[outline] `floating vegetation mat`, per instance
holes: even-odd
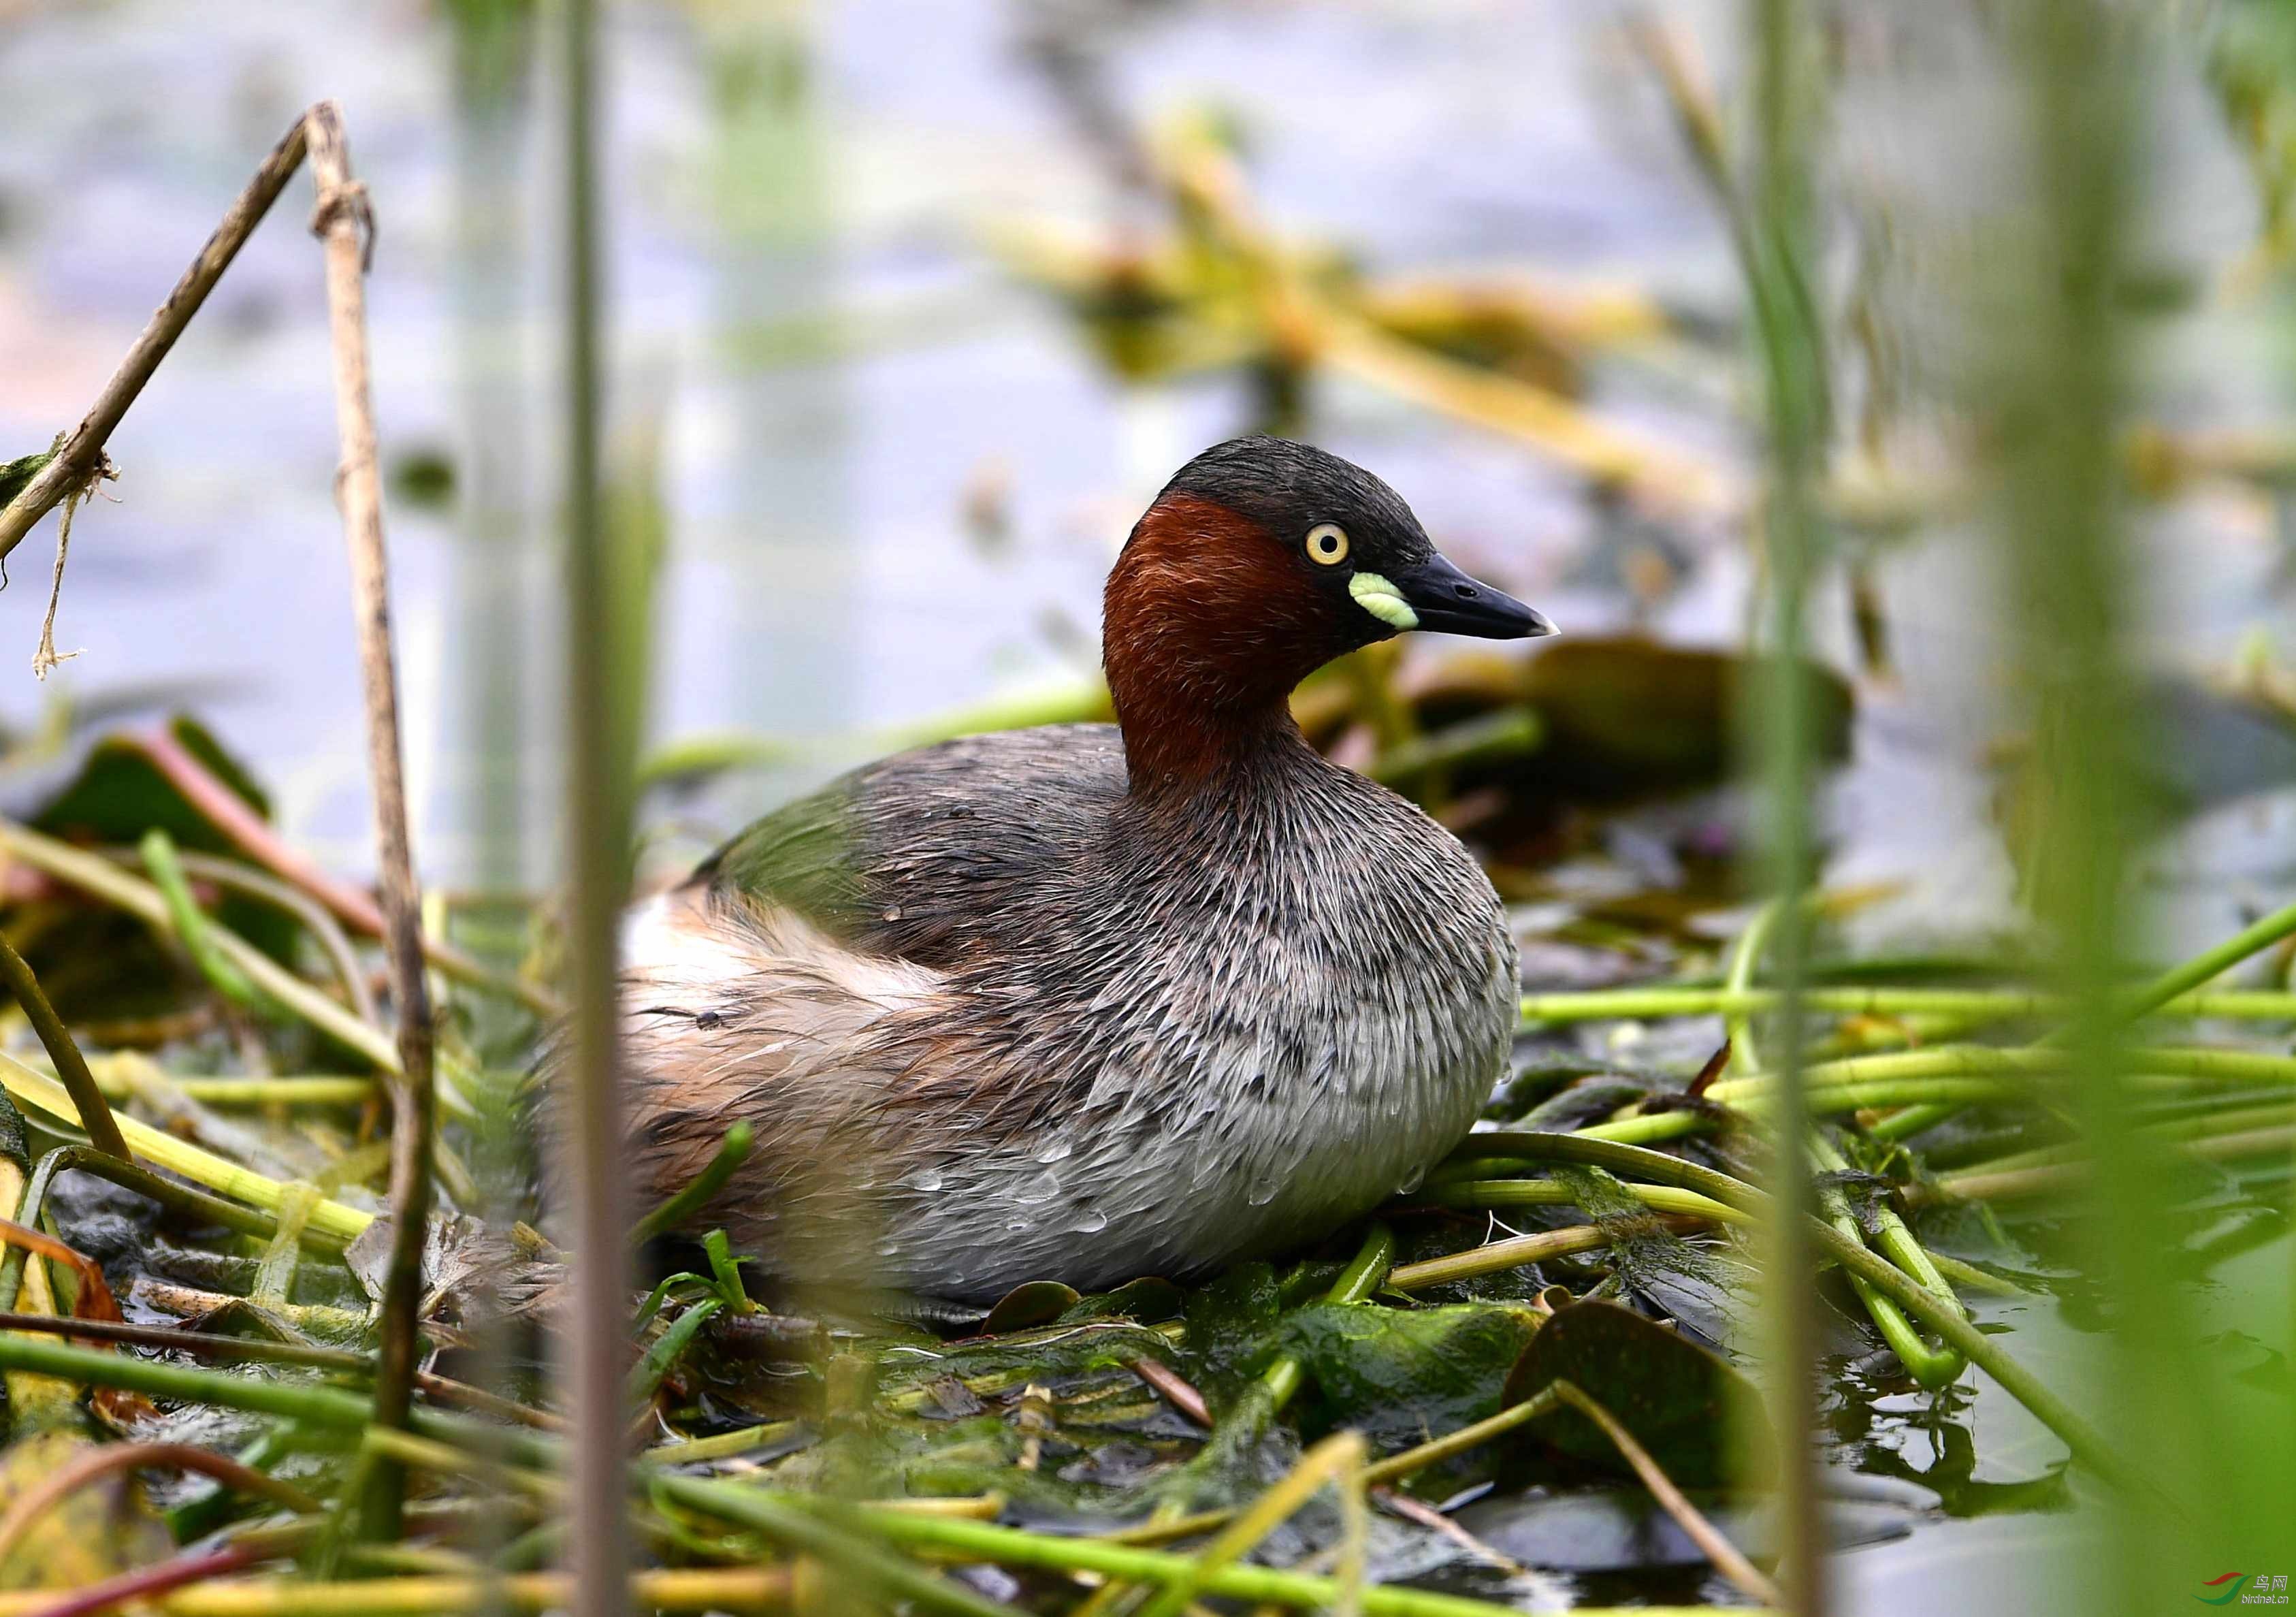
[[[1480,1129],[1423,1183],[1314,1251],[1184,1285],[1153,1276],[1092,1297],[1046,1278],[980,1310],[916,1298],[818,1293],[756,1273],[723,1239],[665,1236],[753,1144],[736,1123],[711,1171],[640,1228],[648,1291],[631,1298],[627,1391],[634,1603],[658,1610],[778,1608],[834,1597],[947,1612],[1181,1612],[1193,1603],[1430,1614],[1582,1601],[1769,1600],[1771,1439],[1752,1383],[1775,1073],[1761,1064],[1779,997],[1762,985],[1763,911],[1719,953],[1665,925],[1626,929],[1584,906],[1546,910],[1532,956],[1635,982],[1526,997],[1517,1061]],[[275,839],[259,792],[209,734],[185,721],[98,743],[27,818],[0,823],[20,1018],[0,1064],[6,1448],[0,1450],[0,1612],[83,1610],[141,1593],[179,1613],[443,1610],[558,1601],[568,1434],[547,1348],[568,1267],[529,1160],[524,1072],[553,1020],[545,917],[508,900],[431,902],[440,1114],[411,1419],[383,1424],[373,1408],[389,1256],[387,1080],[398,1059],[370,901]],[[2066,1233],[2091,1166],[2065,1118],[2078,1063],[2057,1037],[2066,1006],[1989,967],[1932,964],[1900,983],[1842,963],[1801,997],[1811,1035],[1802,1069],[1838,1426],[1825,1523],[1842,1544],[1903,1532],[1926,1514],[2062,1508],[2085,1486],[2144,1487],[2119,1439],[2026,1364],[2015,1321],[2080,1305]],[[2123,1070],[2142,1145],[2180,1178],[2194,1265],[2277,1236],[2296,1123],[2295,994],[2216,984],[2296,932],[2292,910],[2125,993]],[[1913,1399],[1948,1428],[1981,1384],[2045,1427],[2052,1456],[2018,1480],[1938,1461],[1922,1472],[1873,1433]],[[403,1514],[379,1536],[361,1505],[380,1466],[404,1480]],[[2273,1395],[2268,1354],[2243,1372]]]

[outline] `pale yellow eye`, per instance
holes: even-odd
[[[1336,524],[1326,522],[1315,525],[1306,536],[1305,547],[1311,559],[1323,565],[1335,565],[1344,561],[1349,553],[1349,542],[1344,530]]]

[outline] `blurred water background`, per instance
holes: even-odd
[[[1243,125],[1270,213],[1390,269],[1518,264],[1732,294],[1727,251],[1679,165],[1656,104],[1620,105],[1623,63],[1576,5],[1205,7],[761,4],[617,8],[611,20],[615,418],[625,472],[658,488],[670,545],[654,735],[744,726],[803,735],[914,717],[1091,657],[1100,573],[1138,507],[1179,459],[1250,422],[1234,378],[1128,390],[1093,360],[1059,307],[1015,283],[982,242],[998,219],[1041,213],[1098,223],[1112,210],[1102,169],[1028,48],[1046,29],[1074,36],[1138,113],[1203,102]],[[550,153],[532,131],[548,87],[536,74],[501,112],[458,85],[453,20],[421,4],[176,7],[17,7],[0,52],[7,136],[0,176],[0,431],[33,447],[78,413],[261,151],[311,98],[340,99],[381,226],[371,295],[402,641],[428,868],[448,881],[473,874],[477,675],[512,651],[530,694],[554,663],[537,599],[552,449]],[[353,660],[329,603],[346,599],[328,493],[333,452],[318,269],[292,198],[263,227],[113,447],[126,475],[81,529],[59,643],[83,651],[57,685],[84,702],[138,685],[184,683],[281,792],[288,828],[353,866],[365,861]],[[1337,389],[1315,429],[1401,485],[1443,540],[1551,603],[1585,537],[1574,488],[1501,443]],[[36,635],[41,563],[24,553],[0,620]],[[20,681],[0,710],[29,729],[48,694]],[[984,546],[966,514],[987,502],[1007,538]],[[449,499],[415,498],[426,472],[452,477]],[[550,726],[529,724],[537,768]]]

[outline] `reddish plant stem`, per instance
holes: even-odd
[[[1144,1357],[1131,1362],[1130,1367],[1138,1378],[1161,1396],[1187,1418],[1208,1430],[1213,1426],[1214,1421],[1201,1391],[1160,1361]]]
[[[57,1605],[43,1609],[38,1617],[91,1617],[129,1601],[141,1599],[249,1568],[266,1558],[260,1552],[250,1548],[233,1547],[217,1551],[189,1554],[64,1594]]]
[[[230,1458],[187,1443],[118,1443],[89,1449],[50,1473],[20,1497],[0,1521],[0,1564],[4,1564],[39,1518],[72,1493],[105,1476],[125,1471],[160,1469],[199,1472],[235,1490],[267,1498],[299,1514],[324,1509],[321,1502],[297,1487]]]
[[[387,931],[382,910],[363,891],[332,875],[287,841],[242,799],[171,734],[160,729],[133,737],[130,743],[194,808],[250,859],[311,895],[356,931],[370,936],[381,937]]]

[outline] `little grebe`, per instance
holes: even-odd
[[[622,995],[636,1178],[660,1195],[693,1178],[737,1118],[754,1123],[758,1152],[696,1224],[722,1224],[739,1245],[816,1277],[873,1280],[947,1298],[984,1298],[1038,1277],[1095,1288],[1144,1274],[1188,1275],[1306,1241],[1414,1182],[1466,1133],[1504,1065],[1517,1014],[1517,963],[1493,886],[1461,843],[1405,800],[1316,754],[1291,719],[1286,698],[1300,679],[1332,658],[1413,628],[1505,639],[1554,632],[1542,615],[1455,569],[1385,482],[1324,451],[1267,437],[1211,447],[1177,472],[1134,528],[1104,589],[1104,668],[1119,721],[973,736],[876,761],[749,826],[682,884],[627,917]]]

